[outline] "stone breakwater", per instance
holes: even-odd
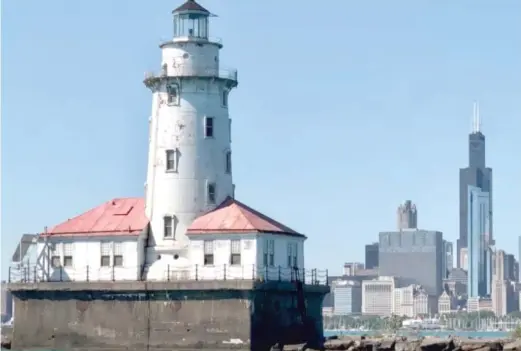
[[[403,337],[389,338],[377,338],[351,337],[344,336],[340,337],[331,337],[327,338],[323,346],[319,348],[304,344],[294,345],[274,345],[270,351],[307,351],[338,350],[361,351],[500,351],[504,350],[513,351],[521,351],[521,339],[485,339],[453,338],[422,337],[418,338],[407,338]]]

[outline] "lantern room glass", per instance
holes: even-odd
[[[178,14],[174,16],[174,38],[181,37],[188,37],[195,38],[208,39],[208,15],[204,14],[187,13],[183,14]]]

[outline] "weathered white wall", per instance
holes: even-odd
[[[144,242],[139,236],[115,236],[111,237],[95,236],[75,236],[73,237],[58,237],[54,238],[50,237],[47,241],[41,238],[37,244],[37,278],[45,280],[83,281],[112,280],[139,280],[141,272],[140,260],[142,260],[144,249]],[[117,242],[121,243],[123,252],[123,265],[119,267],[109,266],[111,267],[101,267],[101,242]],[[64,248],[63,244],[68,243],[73,243],[73,265],[69,267],[53,268],[51,262],[51,243],[57,243],[58,252],[61,257],[61,264],[63,265]]]
[[[203,45],[192,42],[173,42],[162,45],[162,58],[161,65],[167,64],[168,72],[175,75],[183,75],[187,74],[204,76],[210,74],[216,74],[219,70],[219,46],[215,44],[211,44],[207,43]]]
[[[179,104],[167,102],[166,83],[154,90],[150,123],[150,130],[147,181],[145,185],[146,199],[146,214],[150,220],[152,244],[147,251],[147,264],[151,265],[160,257],[171,259],[175,254],[185,259],[189,256],[186,230],[196,217],[220,204],[228,196],[233,196],[232,174],[226,172],[226,155],[231,149],[231,122],[228,115],[228,107],[223,105],[222,93],[226,90],[224,80],[206,78],[186,78],[179,79],[171,78],[170,83],[176,83],[179,87]],[[198,45],[186,42],[165,44],[162,48],[163,52],[162,64],[166,63],[168,76],[186,76],[184,69],[190,69],[192,74],[205,75],[207,69],[219,71],[219,46],[209,43]],[[178,162],[175,172],[166,170],[166,153],[167,149],[178,150]],[[164,238],[164,216],[171,216],[175,218],[175,231],[174,238]],[[216,183],[216,203],[207,203],[207,183]],[[205,117],[213,117],[214,137],[205,138]]]

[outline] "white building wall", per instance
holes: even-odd
[[[231,233],[224,235],[201,235],[196,234],[191,237],[190,244],[190,260],[194,265],[191,269],[191,273],[192,279],[252,279],[256,277],[255,269],[257,245],[256,234],[237,234]],[[232,240],[240,240],[240,245],[241,265],[232,265],[230,261]],[[204,241],[213,241],[213,247],[214,263],[211,265],[205,265],[204,258],[205,254],[204,247]]]
[[[51,237],[46,240],[41,238],[37,244],[37,255],[36,276],[39,280],[62,281],[83,281],[126,280],[139,280],[141,273],[140,255],[144,250],[144,240],[137,236],[77,236],[71,237]],[[102,242],[113,243],[119,243],[122,250],[123,261],[121,266],[115,266],[114,261],[114,249],[110,252],[111,258],[109,266],[101,266],[101,250]],[[72,266],[64,266],[65,262],[64,256],[68,255],[66,248],[71,245]],[[55,249],[54,253],[60,257],[61,267],[52,267],[53,245]],[[31,272],[31,277],[35,274]]]
[[[300,279],[311,279],[311,271],[307,271],[304,278],[304,269],[303,248],[304,238],[280,235],[251,233],[249,234],[228,233],[215,235],[203,234],[190,234],[190,260],[193,264],[190,275],[199,279],[223,279],[226,272],[226,279],[239,279],[266,278],[270,280],[290,280],[294,275],[292,268],[288,266],[288,245],[291,244],[297,247],[297,265],[299,269]],[[230,265],[231,247],[232,240],[241,240],[241,265]],[[204,241],[213,241],[214,255],[214,265],[204,265]],[[269,264],[271,251],[268,244],[270,240],[274,242],[273,259],[273,265]],[[264,254],[267,247],[268,265],[264,265]]]
[[[150,118],[150,130],[147,181],[145,185],[146,199],[146,213],[151,222],[151,231],[154,241],[147,253],[147,263],[153,263],[159,255],[179,255],[183,260],[189,256],[186,230],[196,217],[214,208],[229,196],[233,196],[232,174],[226,172],[226,154],[231,151],[231,121],[229,117],[227,105],[223,100],[223,94],[228,92],[224,80],[205,78],[186,78],[187,75],[198,75],[202,77],[219,73],[219,47],[211,43],[199,44],[186,42],[165,44],[162,48],[163,52],[162,64],[166,64],[166,71],[169,76],[186,76],[182,78],[170,78],[169,84],[177,85],[179,98],[168,104],[167,84],[163,82],[153,93],[152,114]],[[174,238],[164,238],[164,216],[170,216],[175,219]],[[176,150],[177,160],[174,170],[166,170],[166,150]],[[209,183],[216,183],[216,200],[212,203],[208,202],[207,189]],[[213,118],[213,137],[205,137],[205,122],[209,118]]]

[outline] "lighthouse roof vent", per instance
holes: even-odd
[[[179,13],[191,13],[196,12],[198,13],[210,15],[210,12],[195,1],[193,0],[187,0],[186,2],[174,10],[173,11],[174,14]]]

